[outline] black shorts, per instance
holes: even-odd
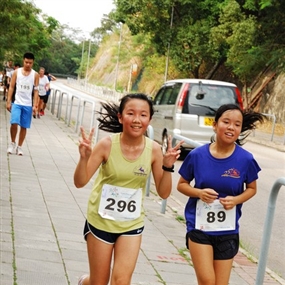
[[[195,243],[211,245],[213,248],[214,256],[214,260],[224,260],[231,259],[238,253],[239,247],[239,234],[222,235],[212,236],[214,235],[209,235],[202,231],[198,230],[192,230],[186,234],[186,245],[188,249],[188,239]]]
[[[40,101],[41,100],[45,103],[49,102],[48,101],[48,95],[43,95],[45,96],[38,96],[40,97]]]
[[[83,233],[84,235],[85,241],[86,239],[88,234],[90,233],[95,237],[104,242],[110,244],[114,244],[119,237],[122,236],[136,236],[141,235],[144,229],[144,227],[142,227],[138,229],[133,230],[121,233],[111,233],[100,230],[94,227],[89,223],[86,220]]]

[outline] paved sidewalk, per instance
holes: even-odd
[[[0,254],[0,285],[76,285],[80,275],[88,271],[86,247],[82,234],[85,217],[87,202],[93,181],[82,189],[76,189],[73,183],[73,173],[79,157],[77,145],[78,135],[61,121],[52,116],[49,111],[40,119],[34,119],[23,146],[24,156],[10,155],[5,154],[7,147],[10,142],[9,127],[10,114],[5,110],[5,102],[0,102],[0,155],[1,167],[0,214],[1,218],[0,239],[1,243]],[[168,200],[165,214],[160,213],[162,200],[155,194],[152,182],[150,195],[145,198],[146,215],[142,246],[132,282],[133,285],[172,285],[197,284],[194,272],[188,252],[185,247],[185,225],[178,221],[177,215],[183,211],[183,206],[171,196]],[[247,259],[243,253],[239,252],[235,259],[229,285],[238,285],[255,284],[257,264]],[[264,277],[264,284],[285,284],[285,282],[269,270]]]

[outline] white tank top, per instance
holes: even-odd
[[[48,78],[45,74],[43,77],[39,77],[39,96],[45,96],[47,91],[46,88],[46,86],[49,82]]]
[[[16,89],[15,99],[14,103],[19,105],[28,106],[32,106],[32,93],[34,84],[35,76],[35,70],[34,72],[33,68],[28,76],[26,76],[22,74],[23,68],[18,68],[17,72]]]

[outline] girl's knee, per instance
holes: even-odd
[[[125,276],[124,274],[121,274],[117,275],[112,275],[112,279],[111,284],[114,285],[130,285],[131,283],[131,277]]]

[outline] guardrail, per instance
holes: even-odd
[[[124,93],[118,92],[109,88],[95,85],[94,84],[86,83],[85,80],[79,80],[72,78],[67,78],[67,83],[70,85],[74,86],[79,89],[90,94],[95,95],[99,97],[104,98],[104,100],[111,101],[119,101],[124,95]]]
[[[82,110],[81,114],[80,125],[82,124],[84,118],[85,112],[85,108],[87,103],[93,104],[92,105],[91,119],[90,124],[90,129],[94,126],[95,120],[95,111],[96,113],[95,109],[96,105],[94,101],[88,100],[84,99],[86,100],[83,100]]]
[[[154,134],[153,127],[150,125],[149,124],[147,131],[148,136],[152,141],[154,138]],[[150,175],[147,182],[146,191],[146,196],[149,196],[150,192],[150,187],[151,175]]]
[[[81,98],[79,96],[73,95],[71,97],[71,104],[69,110],[69,114],[67,122],[67,126],[70,126],[70,124],[72,113],[74,99],[77,98],[78,100],[78,104],[76,120],[75,127],[75,132],[77,132],[78,131],[79,121],[80,108],[81,102]]]
[[[259,257],[257,273],[255,285],[258,285],[263,284],[268,254],[269,246],[272,230],[274,214],[276,206],[276,204],[277,196],[282,185],[285,186],[285,177],[281,177],[275,181],[270,193],[267,211],[264,227],[262,240],[261,247],[260,257]],[[280,245],[283,246],[285,245]]]
[[[64,92],[61,92],[58,103],[59,104],[57,112],[57,117],[60,121],[61,117],[61,115],[63,100],[64,95],[66,96],[67,104],[66,102],[67,107],[69,102],[69,97],[68,93]],[[66,123],[67,115],[68,107],[67,109],[66,107],[65,117],[65,121]]]
[[[276,117],[274,114],[262,113],[265,116],[272,119],[271,120],[272,122],[271,131],[267,133],[260,131],[258,130],[260,129],[253,130],[251,136],[256,138],[263,139],[263,140],[277,143],[281,145],[285,145],[285,130],[283,134],[284,135],[278,135],[275,133],[276,127]]]
[[[79,127],[83,122],[86,112],[86,105],[91,103],[92,108],[91,113],[90,126],[90,130],[94,126],[95,120],[95,113],[96,103],[95,99],[93,100],[81,99],[81,97],[77,95],[70,94],[67,92],[63,92],[58,89],[51,89],[50,99],[47,107],[53,115],[56,113],[56,116],[59,121],[61,119],[62,111],[65,102],[65,112],[64,121],[70,128],[72,118],[73,108],[75,106],[77,106],[77,110],[76,115],[74,119],[75,123],[74,131],[77,132]],[[75,104],[75,100],[77,100],[77,104]]]
[[[273,119],[271,132],[270,135],[270,141],[273,141],[274,134],[276,123],[276,117],[273,113],[273,115],[265,113],[261,113],[265,116]],[[253,130],[252,134],[254,138],[256,130]]]

